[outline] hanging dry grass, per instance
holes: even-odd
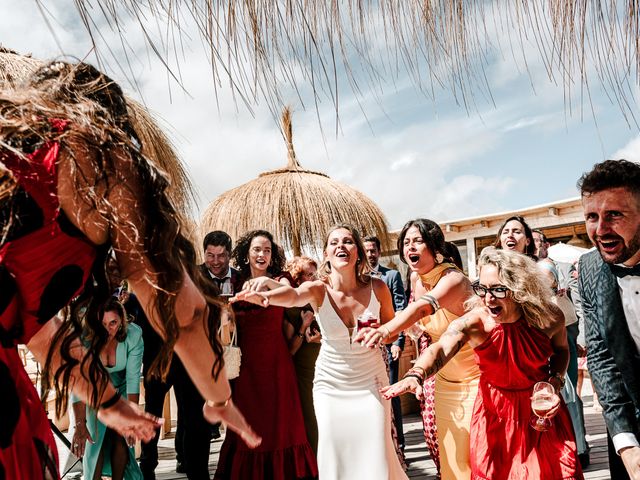
[[[1,46],[0,47],[0,86],[6,85],[10,87],[14,87],[23,80],[33,73],[41,64],[41,62],[25,55],[21,55],[16,52]]]
[[[201,236],[212,230],[224,230],[235,240],[247,231],[255,229],[266,229],[274,235],[276,241],[295,255],[300,255],[302,251],[313,250],[319,255],[322,250],[325,236],[330,227],[338,223],[347,222],[358,228],[363,235],[374,234],[380,238],[383,245],[389,247],[387,223],[381,211],[373,201],[357,190],[347,185],[333,180],[324,174],[303,169],[297,161],[292,140],[291,116],[288,108],[283,115],[283,129],[288,151],[288,162],[285,168],[262,173],[258,178],[222,194],[206,209],[201,224]]]
[[[638,82],[640,72],[639,1],[635,0],[586,1],[582,0],[519,0],[515,2],[476,0],[348,0],[334,1],[302,0],[290,1],[258,0],[137,0],[75,0],[75,4],[99,54],[110,51],[108,45],[98,44],[101,35],[98,24],[115,30],[118,24],[139,23],[152,50],[166,63],[168,58],[180,56],[180,36],[192,37],[193,25],[208,46],[216,87],[229,80],[235,91],[248,100],[265,94],[272,108],[283,104],[281,89],[303,82],[312,85],[315,95],[330,98],[337,111],[339,103],[338,75],[344,73],[353,92],[362,93],[362,82],[377,87],[392,83],[399,71],[406,71],[420,90],[430,95],[440,86],[447,86],[463,104],[473,103],[473,94],[491,95],[484,69],[487,52],[496,46],[490,30],[510,32],[504,45],[497,45],[505,56],[519,50],[525,58],[534,51],[542,57],[550,78],[569,90],[589,87],[597,77],[620,105],[628,109],[629,86]],[[45,10],[49,0],[37,0]]]
[[[194,195],[193,187],[187,174],[170,141],[146,108],[133,99],[126,97],[131,123],[141,142],[143,155],[159,168],[168,174],[170,179],[169,195],[178,211],[185,217],[189,216]],[[12,88],[26,79],[41,66],[44,62],[17,53],[6,48],[0,47],[0,88]]]

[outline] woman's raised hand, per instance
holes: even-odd
[[[269,307],[269,301],[267,296],[262,292],[255,291],[250,289],[244,289],[240,292],[239,292],[233,297],[229,299],[229,303],[234,303],[240,301],[244,301],[265,307]]]
[[[220,422],[224,424],[230,429],[237,433],[250,448],[256,448],[261,444],[262,440],[249,425],[240,411],[239,411],[230,398],[226,406],[217,407],[211,406],[206,403],[203,408],[203,413],[206,420],[212,424]]]
[[[413,393],[419,401],[423,396],[423,389],[417,378],[413,377],[406,377],[398,382],[389,386],[381,388],[380,391],[383,397],[387,400],[405,393]]]
[[[144,412],[135,404],[121,397],[114,405],[108,408],[98,410],[98,419],[107,426],[115,431],[125,438],[129,436],[147,442],[151,440],[155,435],[155,431],[163,424],[163,420]]]

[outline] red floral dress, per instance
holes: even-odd
[[[71,224],[59,207],[57,196],[57,175],[56,166],[59,150],[59,143],[49,141],[23,159],[6,150],[0,150],[0,163],[10,170],[18,184],[14,198],[0,205],[0,230],[12,223],[0,246],[0,478],[19,480],[57,479],[59,475],[56,445],[42,403],[23,366],[16,345],[28,343],[44,324],[81,291],[88,278],[96,253],[95,247]],[[53,130],[61,132],[67,124],[60,121],[51,121]]]

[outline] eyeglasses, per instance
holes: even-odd
[[[472,287],[475,294],[480,297],[485,297],[488,292],[494,297],[498,299],[502,299],[506,297],[510,289],[504,286],[488,287],[478,284],[473,284]]]

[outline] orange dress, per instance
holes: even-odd
[[[435,411],[440,460],[441,479],[445,480],[454,479],[469,479],[471,475],[469,456],[470,428],[473,408],[477,392],[480,373],[470,346],[466,344],[436,375],[435,386]],[[449,325],[458,316],[444,308],[420,320],[424,331],[430,335],[434,342],[438,341]],[[451,263],[442,263],[420,278],[424,288],[428,291],[432,290],[447,270],[458,269]]]

